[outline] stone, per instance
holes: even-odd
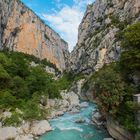
[[[72,114],[76,114],[80,112],[78,109],[74,108],[72,108],[72,110],[68,113]]]
[[[83,102],[79,104],[79,107],[82,108],[87,108],[88,107],[88,103],[87,102]]]
[[[27,122],[23,124],[22,125],[19,129],[18,132],[21,133],[28,134],[30,131],[31,123],[29,122]]]
[[[97,120],[101,119],[102,115],[98,112],[96,112],[93,114],[93,118],[95,118]]]
[[[16,138],[17,134],[17,128],[13,127],[2,127],[4,128],[0,128],[0,140],[14,139]]]
[[[81,118],[78,119],[74,122],[77,123],[84,123],[85,121],[85,119]]]
[[[52,129],[50,125],[47,120],[43,120],[41,121],[33,122],[32,126],[31,127],[30,133],[36,136],[39,136],[45,133],[46,132],[53,130]]]
[[[66,93],[68,94],[68,99],[71,105],[75,106],[79,105],[79,98],[77,94],[76,95],[73,91],[71,92]]]

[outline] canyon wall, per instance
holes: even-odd
[[[85,73],[89,73],[97,70],[103,67],[103,65],[118,60],[120,55],[121,49],[120,44],[119,33],[125,28],[129,25],[135,23],[136,21],[140,21],[140,0],[96,0],[94,3],[88,6],[86,12],[82,21],[79,27],[78,43],[77,44],[75,48],[71,54],[71,69],[77,73],[81,72]]]
[[[65,70],[66,68],[66,61],[65,61],[68,57],[69,54],[68,49],[68,44],[63,40],[61,38],[55,31],[48,26],[33,12],[27,7],[19,0],[0,0],[0,48],[2,49],[6,47],[10,49],[10,50],[22,52],[34,55],[42,59],[46,58],[51,62],[55,64],[60,70]]]

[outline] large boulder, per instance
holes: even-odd
[[[98,112],[94,112],[92,118],[92,122],[96,124],[98,126],[99,126],[103,125],[103,119],[101,114],[97,111]]]
[[[52,129],[50,125],[47,120],[41,120],[43,121],[34,122],[31,127],[31,132],[30,130],[31,134],[32,134],[36,136],[39,136],[45,133],[46,132],[53,130]]]
[[[56,114],[56,116],[63,116],[64,114],[64,112],[62,111],[57,111]]]
[[[0,140],[14,139],[16,138],[17,134],[17,128],[13,127],[3,127],[5,128],[0,128]]]
[[[102,118],[102,115],[98,112],[96,112],[94,113],[92,118],[96,118],[94,119],[99,120]]]

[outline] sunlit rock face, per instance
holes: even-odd
[[[88,6],[85,14],[81,23],[79,27],[79,32],[77,45],[71,54],[71,69],[77,73],[79,72],[88,73],[95,71],[96,71],[101,68],[106,64],[110,63],[119,59],[120,54],[121,50],[120,44],[120,40],[117,36],[120,31],[121,31],[129,25],[135,23],[136,21],[140,21],[140,1],[138,0],[96,0],[94,3]]]
[[[2,48],[7,47],[11,50],[18,51],[30,54],[32,54],[42,59],[46,58],[51,62],[55,64],[61,70],[62,70],[66,69],[65,58],[67,58],[69,54],[68,51],[68,45],[65,41],[61,39],[59,35],[49,27],[43,23],[38,16],[37,16],[28,8],[21,2],[18,0],[0,0],[0,39],[1,39],[0,43],[0,47]]]

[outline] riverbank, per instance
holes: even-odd
[[[80,113],[71,114],[70,112],[66,112],[64,115],[57,118],[53,119],[49,121],[53,129],[53,131],[47,133],[40,137],[39,140],[55,140],[57,137],[57,140],[72,140],[70,139],[77,140],[98,140],[102,140],[109,137],[109,136],[106,130],[102,127],[97,127],[97,125],[93,124],[92,117],[92,116],[97,110],[97,106],[94,104],[85,102],[88,106],[85,107],[80,109],[79,112]],[[110,140],[112,140],[111,137]]]
[[[52,130],[52,128],[48,122],[48,120],[64,115],[65,112],[69,112],[71,114],[79,113],[81,108],[89,106],[86,104],[88,103],[80,103],[80,101],[78,95],[71,91],[72,92],[68,92],[67,90],[61,92],[62,99],[48,99],[47,101],[47,105],[43,108],[46,108],[46,110],[50,110],[48,114],[46,114],[46,120],[36,121],[29,122],[31,121],[26,122],[23,120],[22,119],[22,124],[18,127],[13,126],[7,127],[1,125],[0,128],[0,136],[1,140],[11,139],[20,140],[24,140],[28,139],[33,140],[33,138],[36,138],[44,133]],[[1,115],[5,115],[5,117],[9,117],[11,116],[11,112],[5,112]]]
[[[74,92],[65,90],[61,92],[62,99],[48,99],[45,108],[50,110],[49,114],[46,114],[46,120],[34,121],[30,122],[26,122],[23,120],[21,125],[19,127],[15,127],[9,126],[11,127],[0,126],[0,136],[1,140],[11,139],[20,140],[30,140],[39,139],[39,135],[40,136],[46,133],[49,133],[49,131],[53,131],[50,133],[55,133],[54,130],[54,126],[51,122],[55,120],[55,122],[59,124],[59,118],[62,122],[62,119],[68,116],[72,116],[73,125],[78,125],[82,124],[86,125],[84,127],[87,125],[89,125],[89,129],[94,128],[93,130],[96,130],[96,126],[94,122],[90,120],[92,120],[92,116],[94,113],[96,109],[96,107],[94,104],[92,107],[86,102],[80,102],[79,96]],[[63,122],[64,125],[67,125],[67,122]],[[75,126],[72,127],[72,131],[73,131],[73,127],[75,131]],[[79,117],[83,114],[83,118]],[[76,119],[75,122],[73,119]],[[94,105],[94,108],[91,108],[93,107]],[[77,117],[77,118],[74,117],[78,116]],[[88,133],[87,130],[86,133]]]

